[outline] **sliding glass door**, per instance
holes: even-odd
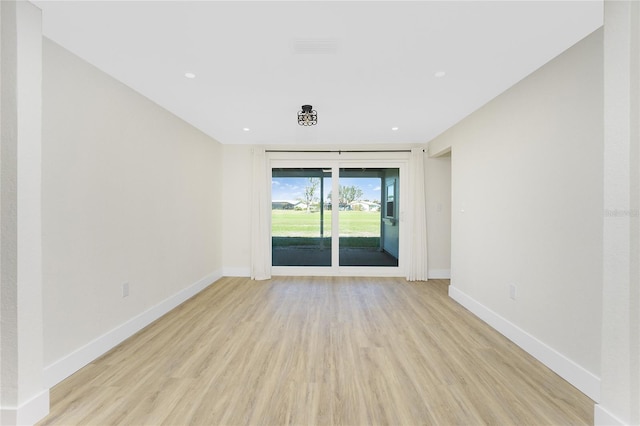
[[[356,268],[385,268],[388,274],[400,265],[400,167],[341,167],[341,163],[328,161],[323,167],[272,167],[272,209],[271,213],[272,245],[272,267],[314,267],[338,272]]]
[[[398,266],[398,259],[399,237],[397,215],[397,202],[398,198],[396,191],[400,171],[396,168],[341,168],[339,173],[339,193],[340,211],[338,216],[339,242],[339,266],[378,266],[383,267]],[[390,196],[386,186],[393,190]],[[390,209],[385,207],[390,203]]]
[[[300,168],[296,169],[274,168],[272,172],[272,266],[331,266],[332,261],[331,226],[331,204],[326,202],[327,192],[331,192],[332,182],[332,171],[321,168]]]

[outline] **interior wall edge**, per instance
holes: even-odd
[[[33,425],[46,416],[49,412],[50,403],[49,388],[43,390],[18,407],[0,407],[0,424],[5,425]]]
[[[615,416],[600,404],[595,404],[594,409],[594,425],[599,426],[622,426],[626,423]]]
[[[438,142],[433,142],[433,139],[427,146],[425,150],[429,158],[436,158],[447,155],[452,152],[452,147],[451,143],[445,143],[444,145],[438,146],[437,145]]]

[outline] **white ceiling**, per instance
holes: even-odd
[[[224,144],[301,144],[426,143],[602,25],[603,1],[405,1],[301,1],[229,1],[106,1],[34,1],[43,11],[43,34]],[[296,114],[302,104],[312,104],[319,114],[317,127],[298,127]],[[197,74],[195,79],[184,78],[186,72]],[[446,77],[434,77],[437,71],[446,71]]]

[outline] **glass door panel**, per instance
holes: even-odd
[[[339,211],[338,215],[339,231],[339,266],[385,266],[398,267],[399,231],[398,209],[399,193],[399,168],[341,168],[339,172]]]
[[[332,186],[331,169],[313,168],[273,168],[272,173],[272,266],[331,266],[332,253],[331,234],[331,198],[329,194]]]

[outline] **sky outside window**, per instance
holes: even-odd
[[[308,178],[288,177],[274,177],[272,180],[272,200],[277,201],[297,201],[303,198],[304,187],[308,185]],[[380,178],[340,178],[340,185],[345,186],[358,186],[363,192],[362,200],[376,201],[380,201],[381,194],[380,189]],[[325,202],[330,191],[331,193],[330,179],[325,179]]]

